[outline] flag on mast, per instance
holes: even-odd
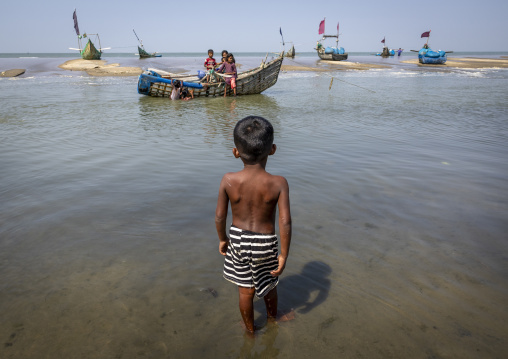
[[[319,31],[318,33],[319,35],[324,34],[325,28],[325,19],[323,19],[320,23],[319,27]]]
[[[337,25],[337,33],[339,33],[339,22]]]
[[[280,34],[282,38],[283,46],[285,46],[284,39],[283,41],[283,36],[282,31],[280,26]]]
[[[74,26],[76,33],[79,37],[80,33],[78,25],[77,17],[76,13],[76,9],[75,9],[73,14]]]
[[[385,36],[382,41],[381,39],[381,43],[385,43]]]
[[[430,37],[430,34],[431,30],[428,31],[423,33],[422,32],[421,38],[428,37]]]

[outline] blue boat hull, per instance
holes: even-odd
[[[418,54],[419,62],[423,64],[445,64],[447,59],[447,56],[445,52],[440,50],[438,51],[434,51],[429,48],[422,48],[419,52]]]

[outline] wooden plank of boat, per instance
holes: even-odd
[[[19,76],[25,73],[26,70],[24,69],[9,69],[11,70],[7,70],[0,73],[0,77],[14,77]]]

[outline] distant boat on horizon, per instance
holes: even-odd
[[[161,54],[157,54],[157,52],[152,53],[148,53],[144,48],[143,43],[142,45],[142,40],[140,40],[136,33],[134,29],[133,30],[133,31],[140,44],[138,46],[138,52],[140,59],[145,58],[161,57],[162,56]]]
[[[447,60],[447,53],[451,53],[454,51],[446,51],[440,50],[434,51],[428,46],[428,42],[430,38],[430,34],[431,30],[421,33],[421,38],[427,37],[427,41],[419,51],[410,50],[414,52],[418,52],[419,63],[424,64],[445,64]]]
[[[324,35],[325,29],[325,19],[320,22],[318,33],[319,35],[323,35],[321,39],[317,41],[317,45],[315,49],[319,57],[323,60],[327,60],[338,61],[347,60],[348,56],[343,47],[338,47],[339,37],[339,22],[337,25],[337,35]],[[336,38],[336,47],[324,47],[321,42],[328,38]]]

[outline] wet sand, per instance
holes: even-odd
[[[364,70],[384,68],[390,68],[391,66],[376,64],[368,63],[364,63],[345,61],[336,61],[320,60],[319,63],[325,65],[322,67],[305,66],[302,64],[298,64],[293,61],[294,65],[282,65],[281,68],[282,71],[298,71],[321,72],[326,72],[340,70]]]
[[[7,70],[0,72],[0,77],[14,77],[19,76],[25,73],[25,69],[9,69],[11,70]]]
[[[402,61],[403,63],[414,64],[421,66],[429,66],[433,67],[437,66],[442,67],[450,67],[471,69],[492,68],[508,68],[508,59],[504,57],[499,59],[487,58],[455,58],[449,57],[445,64],[420,64],[418,58]]]
[[[91,60],[76,59],[67,61],[59,66],[61,68],[66,70],[77,71],[83,71],[87,72],[90,76],[137,76],[142,73],[142,69],[138,67],[121,67],[119,63],[107,64],[107,61],[103,60]]]

